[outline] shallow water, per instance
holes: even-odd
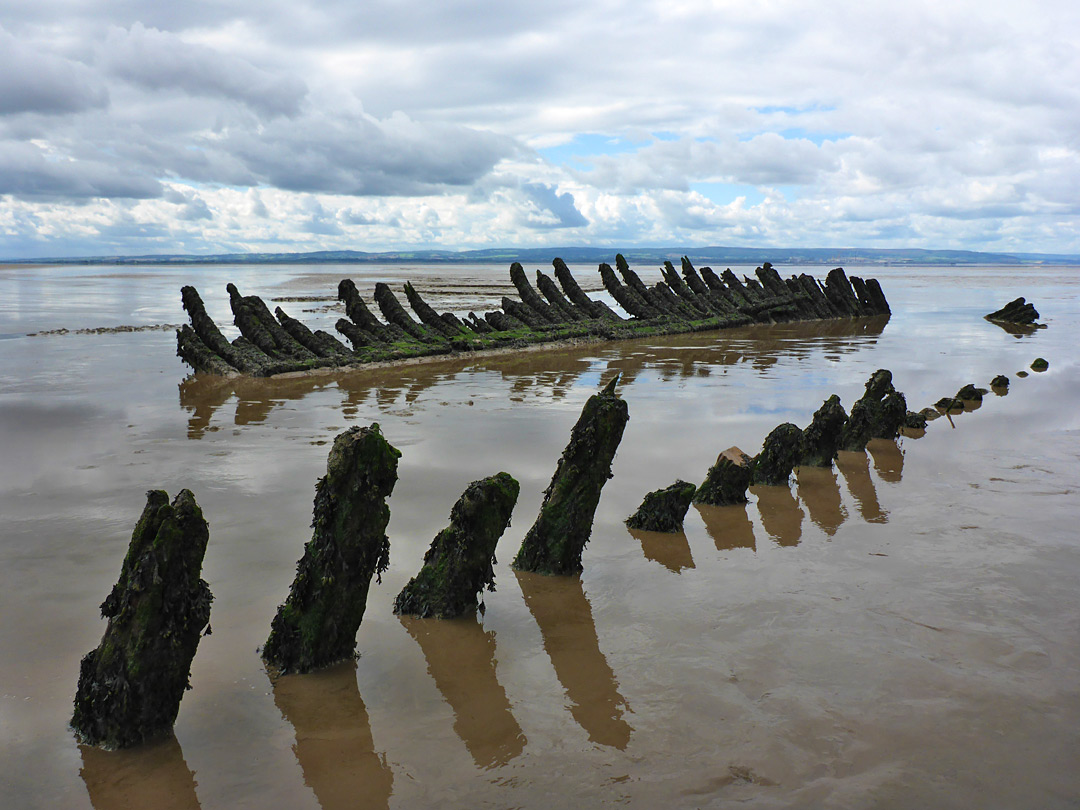
[[[895,313],[890,320],[763,327],[280,380],[187,379],[170,331],[27,336],[27,332],[183,322],[178,287],[194,282],[218,323],[229,323],[226,280],[279,305],[314,328],[331,326],[336,283],[348,275],[368,297],[376,280],[411,280],[438,309],[477,310],[499,301],[504,267],[0,268],[0,796],[4,807],[324,807],[714,807],[1076,807],[1080,797],[1080,500],[1080,381],[1074,354],[1080,332],[1078,269],[847,268],[880,279]],[[215,594],[211,634],[202,640],[172,738],[134,752],[103,752],[78,746],[67,728],[80,660],[105,629],[97,608],[114,582],[147,488],[193,490],[212,528],[203,574]],[[391,568],[373,590],[358,638],[358,663],[270,683],[257,653],[309,536],[313,489],[336,433],[373,420],[403,453],[390,511]],[[734,444],[753,454],[769,430],[787,420],[803,426],[831,392],[850,408],[871,371],[889,367],[913,410],[1004,372],[1014,380],[1007,397],[990,394],[979,410],[932,421],[924,438],[872,443],[868,453],[843,453],[833,471],[801,470],[789,488],[754,487],[747,507],[690,508],[683,536],[629,532],[622,523],[647,492],[682,478],[699,483],[719,452]],[[617,372],[632,416],[599,507],[581,578],[555,579],[514,573],[509,567],[585,399]],[[468,482],[503,469],[523,485],[482,617],[454,622],[399,620],[390,607]],[[1016,338],[980,317],[1020,294],[1034,301],[1050,328]],[[1049,372],[1015,378],[1038,355],[1050,360]],[[584,283],[596,270],[573,268]]]

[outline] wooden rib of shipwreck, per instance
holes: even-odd
[[[785,279],[767,262],[755,270],[756,278],[739,279],[729,269],[718,275],[708,266],[698,271],[684,256],[681,277],[669,261],[662,268],[663,280],[649,287],[618,254],[615,268],[601,263],[599,270],[605,289],[630,317],[624,318],[603,302],[588,298],[561,259],[553,259],[555,280],[537,269],[535,288],[519,263],[512,264],[509,274],[520,300],[502,297],[501,309],[465,317],[435,311],[409,282],[404,285],[405,300],[415,317],[385,283],[377,283],[373,300],[383,319],[376,317],[350,279],[343,280],[337,290],[348,317],[339,319],[335,327],[348,344],[323,331],[312,331],[278,307],[273,315],[258,296],[242,296],[232,283],[227,287],[239,336],[230,342],[208,315],[195,287],[182,287],[182,300],[191,322],[177,331],[178,355],[197,372],[208,374],[264,376],[329,367],[346,367],[435,355],[527,346],[578,339],[611,340],[722,329],[750,324],[854,318],[888,315],[890,308],[876,279],[848,278],[841,267],[830,270],[823,285],[806,273]]]

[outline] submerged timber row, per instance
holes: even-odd
[[[437,313],[409,282],[404,285],[405,299],[414,316],[384,282],[376,284],[373,299],[384,320],[376,318],[351,280],[344,279],[337,290],[348,317],[337,320],[336,328],[349,345],[325,331],[312,331],[278,307],[273,315],[259,296],[242,296],[233,284],[227,286],[239,337],[229,342],[209,316],[195,287],[182,287],[182,300],[191,322],[177,330],[178,356],[196,371],[210,374],[263,376],[328,367],[342,367],[428,356],[585,339],[610,340],[721,329],[756,323],[850,318],[890,314],[889,306],[876,279],[848,278],[841,267],[830,270],[823,285],[806,273],[785,279],[767,262],[755,270],[756,278],[738,278],[729,268],[719,275],[707,266],[698,271],[684,256],[681,276],[669,261],[662,267],[663,280],[648,287],[619,254],[614,269],[604,262],[598,266],[604,287],[630,318],[622,317],[603,302],[588,298],[561,259],[553,260],[554,278],[537,269],[535,288],[518,262],[509,271],[520,300],[502,297],[501,309],[462,318],[449,312]]]

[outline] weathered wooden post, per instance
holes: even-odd
[[[715,464],[709,469],[705,481],[697,488],[692,503],[719,506],[747,503],[748,499],[746,493],[751,478],[750,463],[752,459],[738,447],[732,447],[720,453]]]
[[[527,533],[512,566],[518,570],[547,574],[573,574],[582,571],[581,556],[590,535],[595,512],[603,486],[611,476],[611,465],[629,418],[627,404],[615,392],[618,375],[601,392],[590,397],[572,431],[570,441],[564,450],[544,497],[537,520]]]
[[[626,525],[632,529],[656,532],[677,533],[683,530],[683,522],[697,488],[689,482],[678,480],[667,488],[648,493],[643,500],[637,511],[626,520]]]
[[[419,573],[411,579],[395,600],[393,613],[410,615],[420,618],[454,618],[475,612],[478,606],[477,596],[485,587],[494,591],[495,546],[507,527],[519,493],[519,483],[507,473],[501,472],[493,476],[471,483],[451,510],[450,525],[437,535],[424,557],[424,563]]]
[[[127,748],[171,731],[184,692],[189,686],[190,666],[203,631],[208,625],[212,595],[200,572],[210,532],[192,493],[184,488],[170,504],[166,492],[154,489],[147,493],[147,503],[136,526],[118,580],[101,607],[102,616],[110,619],[100,644],[82,659],[71,724],[81,742],[112,748]]]
[[[264,660],[282,673],[308,672],[354,656],[356,634],[364,614],[371,577],[380,575],[389,563],[389,542],[385,532],[391,512],[385,502],[397,482],[397,464],[401,453],[383,438],[377,422],[368,427],[355,426],[336,437],[328,458],[327,473],[316,485],[312,539],[306,545],[287,601],[279,607],[262,653]]]

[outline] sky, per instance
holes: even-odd
[[[684,2],[392,0],[0,0],[0,258],[247,252],[568,246],[699,246],[919,248],[1080,254],[1080,4],[1073,0],[981,0]]]

